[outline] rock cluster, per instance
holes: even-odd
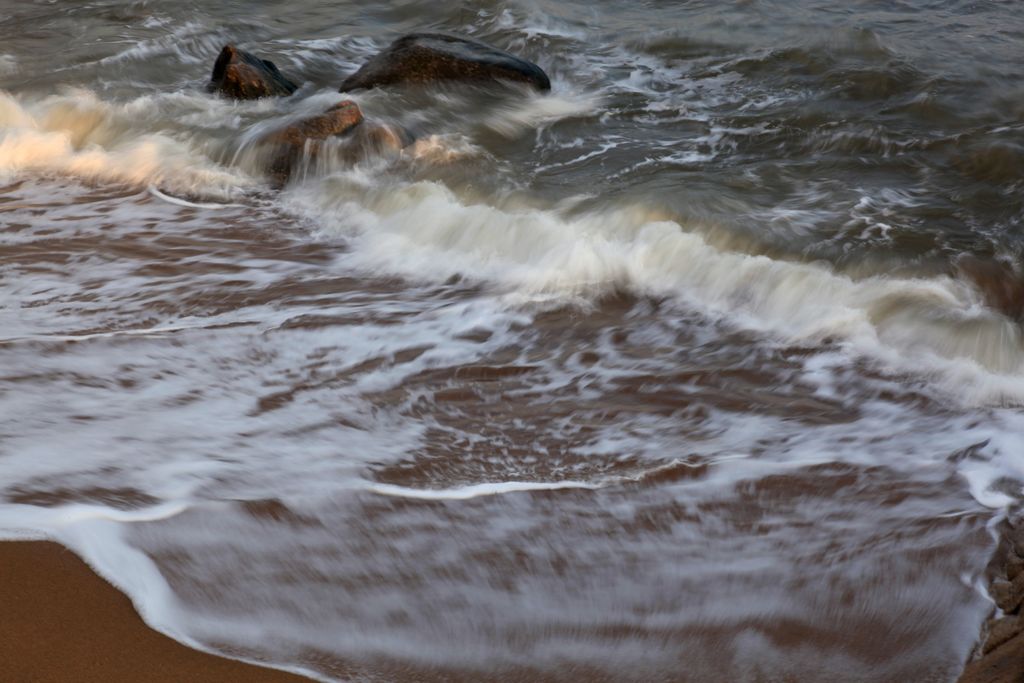
[[[989,593],[995,603],[996,611],[986,623],[982,640],[973,661],[969,662],[958,683],[1021,683],[1024,679],[1024,615],[1021,608],[1024,603],[1024,514],[1017,514],[1003,525],[1000,543],[990,566],[990,582]]]
[[[417,33],[401,37],[371,59],[341,84],[340,92],[374,88],[436,85],[440,83],[489,84],[506,82],[521,83],[543,92],[551,89],[549,77],[537,65],[491,46],[473,40],[435,33]],[[364,156],[396,152],[415,141],[408,132],[394,125],[364,122],[362,112],[354,102],[346,100],[334,105],[323,113],[292,123],[261,137],[258,143],[267,149],[268,170],[275,183],[281,184],[291,178],[297,165],[316,163],[326,141],[333,138],[352,138],[350,156],[354,161]],[[274,63],[230,45],[226,45],[215,62],[208,89],[230,98],[240,100],[291,96],[299,87],[282,74]]]

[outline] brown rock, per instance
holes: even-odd
[[[483,43],[443,34],[419,33],[404,36],[373,57],[356,72],[347,78],[340,88],[341,92],[390,86],[433,84],[448,81],[481,83],[507,81],[526,83],[541,91],[550,91],[550,80],[543,70],[535,64]]]
[[[956,269],[960,275],[974,284],[978,289],[987,305],[1014,320],[1024,320],[1024,277],[1011,264],[995,259],[984,259],[972,256],[963,256],[956,263]],[[1017,544],[1019,554],[1024,555],[1024,534]]]
[[[222,50],[215,63],[208,89],[238,100],[247,100],[273,96],[289,96],[296,90],[297,86],[283,75],[273,62],[256,57],[231,45],[226,45]]]
[[[304,157],[313,162],[320,152],[323,141],[331,137],[349,135],[364,119],[358,106],[353,101],[345,100],[333,106],[322,114],[296,122],[265,136],[260,142],[273,148],[271,154],[270,171],[275,180],[282,183],[290,177],[295,167]]]
[[[1019,556],[1024,557],[1024,525],[1019,525],[1009,533],[1012,547],[1015,553]]]
[[[983,654],[988,654],[994,650],[1019,634],[1024,628],[1024,621],[1018,616],[1008,616],[990,622],[988,634],[982,650]]]
[[[957,683],[1024,683],[1024,634],[1018,634],[984,656],[968,664]]]
[[[389,124],[373,123],[362,126],[360,145],[358,152],[359,157],[376,156],[387,156],[396,154],[415,141],[412,134],[403,128]]]
[[[269,142],[294,146],[303,146],[307,140],[323,140],[329,137],[344,134],[363,121],[363,117],[360,109],[355,103],[349,100],[345,100],[334,105],[322,114],[291,124],[268,135],[264,140]]]
[[[1023,558],[1011,549],[1007,554],[1005,563],[1006,575],[1009,580],[1014,581],[1024,570],[1024,558]]]
[[[325,146],[329,139],[343,140],[342,144],[333,145],[329,151],[335,161],[353,164],[368,158],[396,156],[413,141],[413,136],[405,129],[395,125],[365,121],[359,108],[353,101],[340,102],[321,114],[301,120],[269,133],[259,140],[258,145],[275,184],[282,185],[300,168],[316,165],[326,151]]]
[[[1019,574],[1013,581],[998,579],[993,581],[989,591],[997,606],[1006,613],[1010,613],[1016,611],[1024,600],[1024,574]]]

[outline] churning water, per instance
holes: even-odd
[[[987,529],[1021,496],[1024,477],[1024,13],[1016,1],[589,2],[532,0],[164,3],[122,0],[70,3],[0,1],[0,529],[6,537],[47,536],[67,544],[131,596],[149,624],[189,644],[334,680],[948,681],[956,678],[990,606],[981,576],[993,543]],[[418,140],[400,153],[361,160],[327,153],[275,190],[252,143],[275,126],[333,105],[341,80],[396,36],[421,29],[475,37],[538,62],[553,78],[551,94],[442,87],[427,92],[371,91],[353,96],[368,118],[407,127]],[[303,87],[291,98],[235,103],[204,92],[216,53],[228,41],[272,59]]]

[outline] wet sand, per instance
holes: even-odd
[[[310,680],[293,674],[259,667],[193,650],[147,627],[126,597],[94,572],[71,551],[53,542],[0,542],[0,659],[3,679],[28,683],[79,681],[127,682],[131,681],[216,683],[245,682],[297,682]],[[991,620],[981,656],[970,662],[957,683],[1024,683],[1024,630],[997,627],[998,620]],[[1007,554],[1011,560],[1010,573],[1014,573],[1014,533],[1010,529],[993,565],[993,581],[1000,581]],[[1002,619],[1018,619],[1017,613]]]
[[[278,683],[307,681],[308,679],[272,669],[266,669],[193,650],[149,628],[136,613],[129,599],[100,577],[70,551],[52,542],[1,542],[0,553],[0,679],[19,683],[82,682],[159,682],[222,683],[236,681]]]

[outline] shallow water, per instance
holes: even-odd
[[[472,3],[224,3],[178,7],[124,0],[87,3],[2,3],[0,73],[0,534],[60,539],[131,596],[150,624],[190,644],[335,680],[953,681],[990,610],[982,573],[993,545],[988,527],[1023,496],[1024,456],[1021,241],[1024,200],[1024,17],[1013,2]],[[254,141],[267,130],[340,101],[336,86],[366,58],[401,33],[425,28],[473,36],[537,61],[552,77],[552,94],[471,89],[353,94],[368,119],[404,126],[418,137],[411,148],[355,163],[341,142],[275,190]],[[218,48],[230,40],[272,59],[303,88],[289,99],[233,104],[203,91]]]

